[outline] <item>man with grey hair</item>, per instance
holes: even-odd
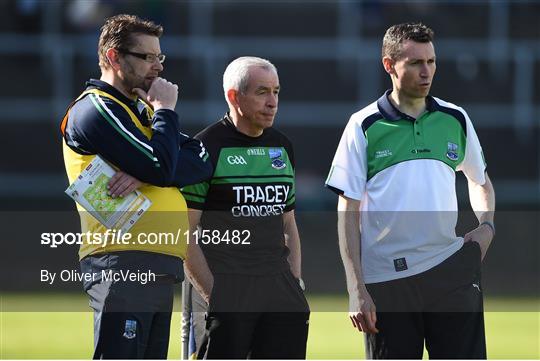
[[[281,133],[272,127],[277,110],[280,87],[277,70],[269,61],[255,57],[240,57],[229,64],[223,76],[224,95],[230,109],[223,118],[196,135],[209,150],[211,162],[216,166],[211,180],[181,189],[190,209],[190,225],[191,229],[186,270],[197,292],[193,292],[194,309],[193,320],[196,346],[192,344],[191,354],[210,359],[243,359],[247,358],[270,359],[305,359],[309,317],[309,307],[303,293],[303,283],[301,279],[301,264],[300,241],[294,214],[295,203],[294,156],[291,142]],[[209,267],[202,271],[192,265],[200,265],[205,259]],[[207,311],[205,321],[201,322],[201,311]]]

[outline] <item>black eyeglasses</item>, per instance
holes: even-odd
[[[120,52],[126,54],[131,55],[144,60],[150,63],[155,63],[156,59],[159,63],[163,63],[165,60],[166,56],[163,54],[159,54],[157,55],[153,54],[141,53],[133,52],[125,50],[117,50]]]

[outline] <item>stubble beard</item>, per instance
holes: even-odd
[[[128,63],[126,63],[124,71],[124,87],[130,92],[135,88],[139,88],[148,93],[150,86],[146,86],[144,77],[137,75],[133,67]]]

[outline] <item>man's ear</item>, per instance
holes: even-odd
[[[390,57],[385,56],[385,57],[382,58],[382,61],[384,69],[389,75],[391,75],[395,73],[394,67],[395,63]]]
[[[119,54],[118,50],[111,48],[110,48],[106,51],[105,55],[110,65],[115,71],[119,69],[120,67],[119,58]]]
[[[227,94],[227,98],[230,104],[236,109],[240,108],[239,107],[238,99],[237,94],[238,96],[238,91],[234,89],[229,89],[226,94]]]

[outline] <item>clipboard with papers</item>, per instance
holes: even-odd
[[[97,220],[108,229],[115,229],[127,232],[142,216],[153,203],[143,194],[137,190],[124,197],[113,198],[108,195],[107,185],[110,179],[116,172],[112,167],[99,156],[96,156],[81,173],[77,178],[64,192],[74,200]]]

